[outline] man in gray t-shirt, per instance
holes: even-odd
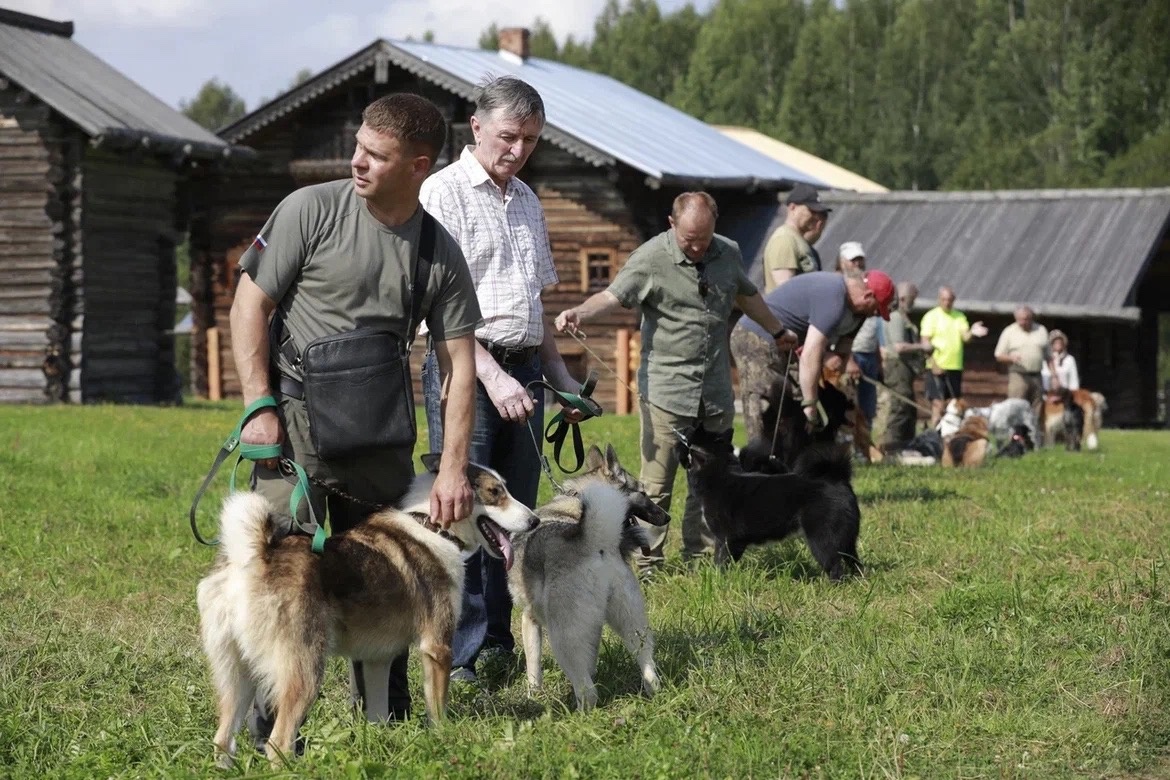
[[[271,394],[278,399],[279,409],[265,408],[252,415],[242,430],[241,441],[258,445],[282,444],[282,456],[302,465],[312,481],[309,498],[319,519],[326,517],[334,533],[350,528],[370,513],[369,505],[393,504],[408,489],[412,476],[412,446],[365,449],[342,458],[324,459],[314,449],[297,359],[311,340],[368,326],[392,331],[409,344],[418,322],[409,322],[412,300],[410,288],[424,215],[419,204],[419,189],[443,146],[447,126],[436,105],[416,95],[396,94],[381,98],[365,108],[352,162],[353,178],[299,189],[279,205],[240,261],[241,273],[230,316],[233,352],[245,406]],[[473,408],[475,374],[473,332],[481,317],[470,275],[457,244],[436,224],[432,263],[425,279],[420,314],[428,324],[441,365],[450,377],[441,463],[431,496],[431,517],[443,527],[471,512],[472,496],[466,475]],[[369,700],[389,702],[389,712],[366,712],[371,721],[405,717],[409,708],[405,652],[391,664],[388,678],[366,679],[361,662],[353,665],[354,694],[364,703],[366,686],[389,686]],[[276,469],[277,458],[256,463],[252,487],[278,507],[288,507],[292,488]],[[259,747],[268,739],[274,719],[272,709],[258,700],[248,727]],[[270,317],[279,317],[281,344],[270,344]]]
[[[877,314],[888,319],[890,305],[894,297],[894,285],[887,275],[879,271],[871,271],[858,278],[847,278],[834,272],[812,272],[795,277],[764,296],[764,302],[785,328],[796,332],[800,342],[797,387],[793,388],[793,396],[800,399],[806,418],[811,422],[815,419],[820,376],[830,345],[836,344],[836,352],[843,360],[848,358],[851,337],[865,318]],[[766,332],[755,323],[746,319],[740,321],[733,330],[729,344],[739,372],[740,394],[749,438],[759,438],[763,433],[761,419],[764,402],[776,381],[783,381],[788,363],[788,356],[782,356]]]

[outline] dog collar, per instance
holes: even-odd
[[[432,531],[441,537],[455,544],[460,551],[466,551],[466,546],[464,542],[437,524],[433,522],[429,514],[421,512],[409,512],[410,516],[418,523],[428,530]]]

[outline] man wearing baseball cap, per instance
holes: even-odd
[[[861,276],[847,276],[831,272],[813,272],[797,276],[764,296],[764,301],[784,327],[796,333],[800,344],[799,359],[789,366],[788,356],[781,353],[769,335],[753,321],[742,319],[731,332],[730,344],[739,374],[739,391],[749,440],[771,435],[762,427],[763,400],[768,397],[775,382],[784,380],[787,366],[790,385],[788,396],[799,400],[810,423],[816,420],[820,378],[825,359],[834,353],[847,362],[847,372],[856,377],[861,371],[849,357],[852,338],[865,319],[876,314],[887,320],[896,295],[895,286],[889,275],[872,269]],[[828,348],[835,343],[835,352]]]
[[[831,209],[821,201],[817,189],[809,185],[801,183],[796,185],[787,196],[785,222],[773,232],[765,246],[763,262],[763,272],[765,293],[769,292],[790,279],[801,274],[822,270],[821,259],[813,246],[820,237],[827,222],[827,216]]]

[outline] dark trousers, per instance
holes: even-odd
[[[470,457],[472,462],[492,467],[502,475],[511,494],[528,507],[535,508],[541,473],[540,459],[533,440],[543,443],[544,391],[536,392],[536,411],[526,425],[509,422],[499,415],[482,385],[476,382],[475,428],[472,435]],[[478,550],[465,560],[465,580],[462,609],[452,646],[452,668],[473,668],[482,649],[495,646],[512,653],[516,644],[510,628],[512,603],[503,561]],[[441,452],[443,434],[441,414],[441,379],[434,351],[428,353],[423,365],[422,376],[431,452]],[[522,385],[542,377],[539,356],[534,356],[530,362],[517,366],[500,366]]]
[[[918,408],[892,395],[889,399],[889,410],[886,427],[882,440],[883,448],[891,450],[900,448],[913,439],[916,434]],[[909,399],[914,400],[914,372],[898,359],[892,359],[886,362],[884,373],[886,385],[894,392]]]
[[[876,416],[877,394],[877,386],[861,378],[858,382],[857,395],[857,403],[872,428],[873,423]],[[853,352],[852,356],[864,376],[871,379],[880,381],[882,377],[882,364],[878,353]]]

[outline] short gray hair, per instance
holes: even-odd
[[[500,112],[503,117],[523,122],[534,116],[538,117],[543,125],[546,117],[544,103],[536,89],[522,80],[508,75],[489,80],[482,85],[476,98],[476,106],[475,115],[482,121],[490,114]]]

